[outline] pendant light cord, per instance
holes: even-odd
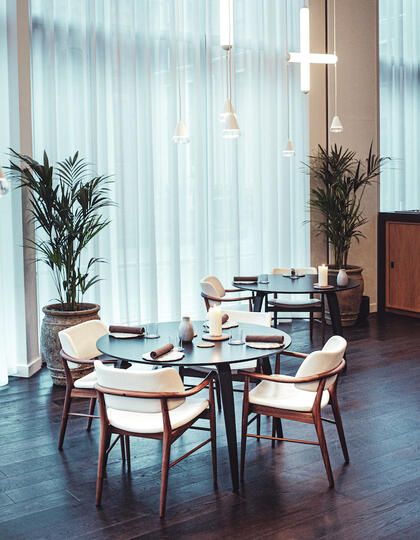
[[[285,0],[285,31],[286,65],[286,88],[287,110],[287,122],[288,136],[288,140],[290,140],[290,109],[289,86],[289,63],[288,58],[289,54],[288,47],[288,0]]]
[[[231,5],[233,10],[233,3],[232,3],[228,0],[229,18],[228,17],[229,27],[229,46],[230,46],[228,50],[229,64],[229,99],[231,103],[232,101],[232,85],[231,87],[232,79],[232,71],[231,67],[232,59],[232,36],[231,34],[233,22],[231,19]]]
[[[181,88],[181,80],[180,57],[181,57],[180,50],[180,0],[177,0],[177,48],[178,80],[178,96],[179,116],[179,120],[182,120],[182,109]]]
[[[336,55],[336,0],[334,0],[333,3],[333,39],[334,55]],[[334,66],[334,92],[335,90],[334,97],[334,110],[335,108],[334,114],[336,117],[337,113],[337,61]]]

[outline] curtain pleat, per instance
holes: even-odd
[[[242,134],[239,140],[222,140],[219,117],[225,97],[225,55],[219,44],[218,0],[181,0],[181,39],[183,50],[181,66],[184,117],[192,142],[187,145],[174,145],[171,140],[177,121],[176,0],[32,0],[34,157],[40,159],[45,148],[52,160],[61,159],[78,150],[102,173],[113,174],[112,196],[118,205],[108,211],[112,224],[92,243],[91,252],[109,261],[97,269],[103,279],[85,299],[100,303],[105,321],[130,323],[178,319],[183,314],[200,318],[204,310],[198,281],[207,274],[216,274],[229,287],[233,274],[269,272],[273,266],[307,266],[309,259],[309,231],[307,224],[308,179],[300,164],[308,155],[308,98],[299,91],[298,65],[291,68],[291,123],[296,156],[290,160],[281,156],[287,140],[287,109],[285,79],[285,2],[276,0],[235,0],[235,27],[233,100]],[[299,9],[304,2],[289,2],[289,38],[297,48],[299,37]],[[54,295],[47,269],[39,266],[39,305],[47,304]]]
[[[420,133],[420,40],[418,28],[420,17],[420,2],[416,0],[379,0],[379,54],[380,76],[380,143],[381,155],[392,157],[392,162],[381,175],[380,198],[382,211],[407,210],[420,209],[420,184],[418,180],[419,158],[418,144]]]

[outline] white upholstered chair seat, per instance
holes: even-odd
[[[280,299],[272,299],[268,301],[268,304],[279,308],[285,307],[286,308],[294,308],[296,309],[308,307],[308,308],[321,307],[321,301],[318,299],[312,299],[308,299],[302,300],[297,299],[295,300],[287,300],[287,301]]]
[[[110,408],[107,408],[107,412],[109,423],[116,428],[131,432],[140,433],[163,433],[163,418],[161,412],[152,413],[127,411]],[[209,405],[208,399],[189,399],[179,406],[169,411],[169,415],[172,429],[181,427],[200,415]]]
[[[92,372],[87,375],[81,378],[74,381],[74,386],[75,388],[84,389],[94,389],[95,385],[97,382],[97,377],[95,372]]]
[[[300,411],[311,411],[316,396],[316,392],[304,390],[297,388],[295,384],[289,383],[277,383],[264,380],[249,392],[249,402],[258,405],[282,409]],[[325,407],[329,402],[329,394],[328,390],[324,390],[321,401],[321,408]],[[286,377],[293,380],[294,377]],[[285,378],[286,376],[283,375],[280,377]],[[272,377],[277,378],[274,374]]]

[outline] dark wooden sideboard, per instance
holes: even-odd
[[[382,312],[387,311],[416,317],[420,317],[420,212],[393,212],[391,213],[379,213],[378,218],[378,311]]]

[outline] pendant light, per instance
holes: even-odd
[[[1,167],[0,165],[0,197],[5,196],[9,191],[9,185],[7,180],[5,176]]]
[[[283,157],[292,157],[295,153],[290,134],[290,111],[289,88],[289,63],[290,62],[286,61],[286,88],[287,110],[287,123],[288,139],[286,147],[283,151]],[[289,56],[288,49],[288,13],[287,6],[288,0],[285,0],[285,17],[286,25],[285,30],[286,56],[286,60]]]
[[[179,117],[175,132],[172,138],[172,141],[177,144],[182,144],[189,143],[190,139],[188,135],[188,131],[185,124],[182,119],[182,106],[181,83],[181,68],[180,39],[180,0],[177,0],[177,63],[178,85],[178,113]]]
[[[233,0],[220,0],[219,4],[220,12],[220,43],[223,49],[226,50],[226,97],[222,113],[220,115],[220,120],[225,123],[222,132],[222,138],[229,139],[238,138],[240,135],[240,131],[236,116],[231,99],[232,94],[231,90],[232,72],[232,65],[233,29]]]
[[[330,132],[335,133],[341,133],[344,129],[337,112],[337,62],[334,66],[334,116],[330,128]],[[334,55],[336,55],[336,4],[335,0],[334,0],[333,7],[333,31],[334,51]]]

